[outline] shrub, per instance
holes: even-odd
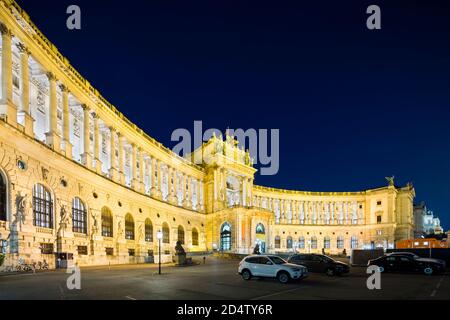
[[[5,256],[5,254],[0,254],[0,266],[2,266],[4,262]]]

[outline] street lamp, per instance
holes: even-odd
[[[157,237],[159,245],[159,265],[158,274],[161,274],[161,242],[163,235],[163,234],[160,229],[157,233]]]

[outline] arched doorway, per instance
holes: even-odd
[[[259,246],[259,250],[261,253],[265,253],[266,251],[266,239],[265,228],[263,224],[262,223],[258,223],[256,227],[256,236],[255,245],[258,244]]]
[[[231,227],[229,223],[227,222],[225,222],[222,226],[220,232],[220,250],[223,251],[227,251],[231,250]]]

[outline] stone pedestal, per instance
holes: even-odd
[[[53,132],[47,132],[46,135],[46,143],[47,145],[52,147],[56,152],[60,152],[61,150],[61,139],[58,134],[57,134]]]
[[[186,254],[181,253],[177,253],[176,255],[175,253],[175,261],[176,265],[180,266],[181,265],[186,265]]]

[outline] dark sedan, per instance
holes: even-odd
[[[369,261],[367,265],[374,265],[379,267],[380,272],[418,272],[423,273],[427,275],[431,275],[437,273],[445,271],[445,264],[439,260],[435,259],[424,258],[416,257],[409,255],[401,255],[398,254],[394,255],[386,255]]]
[[[343,262],[337,261],[325,255],[315,254],[295,254],[288,259],[288,262],[294,264],[302,265],[307,267],[309,272],[325,273],[330,276],[341,275],[349,272],[349,266]]]

